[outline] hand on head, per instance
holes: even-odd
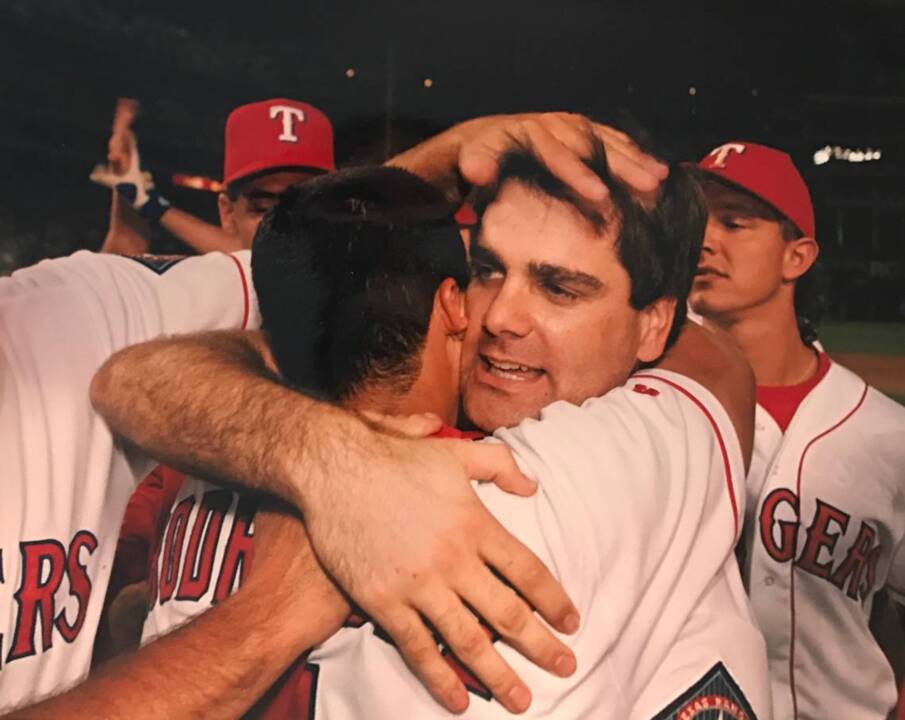
[[[458,157],[459,169],[464,179],[474,185],[487,185],[495,179],[499,160],[515,143],[529,146],[556,176],[581,195],[594,202],[603,201],[608,195],[608,189],[581,160],[590,154],[589,137],[594,135],[602,141],[607,152],[607,158],[612,174],[643,198],[656,193],[660,183],[668,174],[668,166],[645,153],[625,134],[611,127],[592,122],[584,116],[568,113],[537,113],[485,117],[464,123],[456,129],[461,135]]]

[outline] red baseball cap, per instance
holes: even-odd
[[[761,199],[795,224],[808,237],[815,237],[815,223],[813,207],[807,186],[789,155],[779,150],[762,145],[743,141],[734,141],[719,146],[706,155],[698,164],[699,168],[745,190]]]
[[[319,172],[330,172],[335,169],[332,125],[324,113],[310,104],[280,98],[247,104],[234,109],[227,118],[225,133],[225,156],[223,181],[227,186],[239,179],[273,168],[297,168]]]

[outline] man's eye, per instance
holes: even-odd
[[[487,281],[495,277],[500,277],[501,273],[499,270],[489,265],[473,262],[471,265],[471,274],[472,278],[480,282]]]
[[[569,301],[577,299],[578,295],[574,292],[570,291],[553,281],[543,281],[541,284],[545,292],[552,297],[559,300]]]
[[[747,227],[745,220],[734,216],[727,216],[722,219],[722,223],[726,228],[731,230],[742,229]]]
[[[256,214],[262,215],[267,213],[274,205],[274,203],[262,202],[257,202],[249,204],[249,209],[251,213]]]

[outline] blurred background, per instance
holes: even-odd
[[[0,272],[84,247],[99,248],[106,226],[110,192],[87,181],[91,167],[104,159],[115,98],[128,95],[142,102],[137,131],[144,161],[153,169],[164,196],[215,223],[215,194],[168,185],[173,172],[221,177],[224,120],[230,109],[244,102],[285,95],[321,107],[335,123],[337,160],[343,164],[378,161],[461,119],[494,112],[559,109],[577,111],[604,119],[626,110],[674,158],[697,159],[713,146],[734,138],[782,147],[793,155],[810,186],[817,211],[817,233],[829,279],[827,338],[857,350],[872,342],[883,350],[905,352],[905,0],[836,0],[756,3],[485,0],[434,2],[188,2],[120,0],[3,0],[0,4],[0,158]],[[177,244],[160,232],[154,249],[178,252]],[[863,322],[875,324],[868,338],[863,335]]]

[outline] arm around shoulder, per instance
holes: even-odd
[[[658,367],[685,375],[709,390],[723,406],[730,418],[738,436],[747,468],[753,448],[754,412],[756,398],[754,374],[740,349],[728,333],[712,326],[705,327],[687,320],[677,340],[660,361]]]

